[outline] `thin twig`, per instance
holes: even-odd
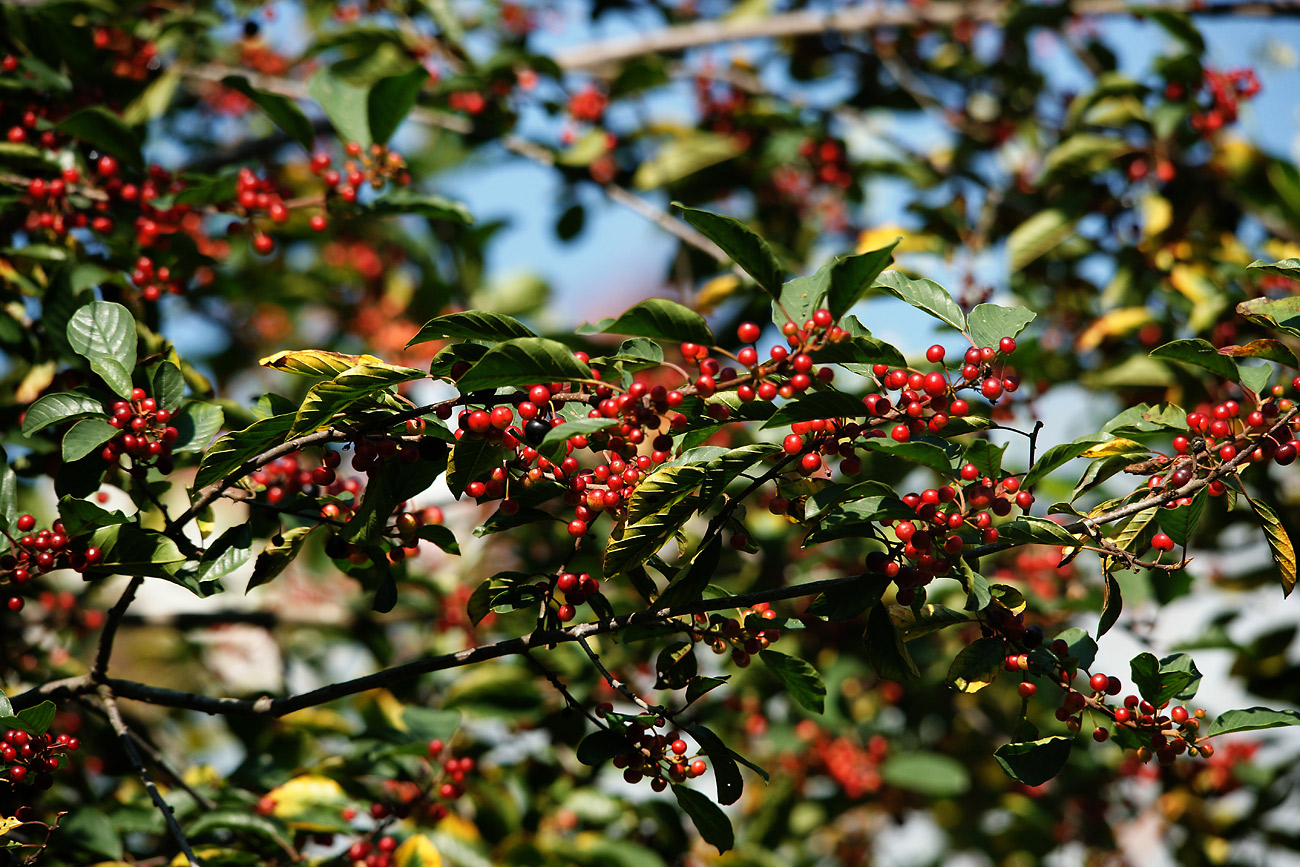
[[[108,666],[116,633],[121,621],[143,582],[143,577],[136,576],[131,578],[119,599],[106,615],[104,626],[97,647],[96,654],[89,678],[93,683],[102,680]]]
[[[112,727],[118,735],[122,746],[156,807],[162,814],[165,822],[187,860],[189,867],[202,867],[178,823],[175,817],[173,809],[163,798],[136,748],[136,744],[120,713],[113,691],[107,684],[100,684],[97,690]]]

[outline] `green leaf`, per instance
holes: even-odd
[[[753,444],[732,450],[723,450],[719,453],[705,449],[689,450],[676,460],[662,465],[643,478],[628,503],[628,521],[635,522],[655,512],[661,511],[683,500],[693,491],[707,481],[706,490],[701,491],[698,508],[703,510],[740,474],[760,459],[773,451],[774,447],[764,444]]]
[[[279,543],[270,542],[255,561],[252,575],[245,589],[245,594],[258,587],[268,583],[284,571],[300,553],[309,536],[317,530],[321,529],[323,525],[314,525],[310,527],[295,527],[282,532]]]
[[[1189,701],[1194,699],[1203,675],[1197,668],[1191,656],[1185,653],[1175,653],[1160,659],[1160,668],[1162,675],[1180,672],[1185,672],[1190,675],[1191,679],[1179,692],[1175,693],[1174,698],[1180,701]]]
[[[288,436],[292,437],[310,433],[328,425],[336,414],[364,398],[375,396],[400,383],[426,378],[425,372],[418,369],[379,363],[363,363],[350,368],[332,379],[319,382],[309,390],[298,412]]]
[[[718,800],[723,805],[733,804],[739,799],[743,791],[743,780],[736,762],[741,762],[759,774],[767,781],[768,775],[763,770],[726,746],[724,742],[711,730],[701,725],[695,725],[687,728],[687,732],[697,741],[704,750],[713,768]]]
[[[542,593],[534,585],[532,575],[518,572],[503,572],[483,581],[475,590],[468,601],[466,608],[467,614],[476,626],[489,613],[494,611],[501,613],[537,606],[543,599]]]
[[[691,604],[700,600],[716,570],[720,558],[721,546],[721,535],[716,535],[709,543],[698,551],[692,561],[673,578],[656,600],[655,609],[660,610]]]
[[[872,366],[878,363],[886,364],[892,367],[907,367],[906,358],[891,344],[868,336],[856,335],[849,339],[830,344],[809,354],[816,364],[836,363],[851,371],[864,376],[872,374]]]
[[[762,425],[761,430],[776,427],[787,427],[795,422],[820,419],[857,418],[865,415],[865,408],[859,399],[843,392],[831,390],[823,391],[808,391],[786,402]]]
[[[1209,495],[1205,487],[1196,492],[1190,504],[1170,509],[1161,509],[1158,519],[1160,526],[1173,540],[1178,546],[1187,546],[1191,541]]]
[[[154,365],[150,373],[150,394],[155,400],[159,408],[174,410],[179,407],[184,398],[185,388],[184,376],[176,365],[169,361],[163,361]]]
[[[1081,172],[1091,172],[1104,166],[1120,155],[1131,150],[1131,146],[1125,141],[1119,138],[1090,133],[1076,133],[1063,140],[1047,154],[1044,160],[1044,170],[1048,173],[1070,170]]]
[[[691,129],[662,144],[654,154],[640,163],[632,181],[634,187],[641,190],[655,190],[667,187],[706,168],[726,161],[739,155],[744,151],[736,144],[735,137]]]
[[[65,526],[66,536],[75,537],[88,531],[92,532],[99,527],[127,523],[133,520],[119,511],[109,511],[88,500],[65,496],[60,499],[58,505],[59,516]]]
[[[271,816],[267,816],[244,809],[228,808],[219,808],[198,813],[184,828],[186,835],[193,839],[222,838],[232,832],[261,838],[270,844],[285,849],[290,849],[294,833],[285,823]]]
[[[986,440],[979,439],[972,442],[966,449],[962,458],[963,463],[970,463],[977,467],[981,476],[990,478],[996,481],[1001,480],[1001,463],[1008,445],[996,446]]]
[[[1057,638],[1066,642],[1068,649],[1068,655],[1078,660],[1080,667],[1086,669],[1091,667],[1095,659],[1098,648],[1096,643],[1085,630],[1076,627],[1067,629],[1058,634]]]
[[[931,468],[942,474],[947,475],[951,473],[951,460],[943,449],[928,442],[912,441],[902,443],[886,438],[870,438],[857,443],[858,447],[868,452],[876,452]]]
[[[1071,442],[1056,445],[1044,452],[1028,471],[1022,481],[1022,487],[1029,488],[1056,469],[1081,455],[1091,447],[1107,440],[1107,437],[1100,435],[1085,435]]]
[[[1176,340],[1156,348],[1149,353],[1149,357],[1167,359],[1199,367],[1235,383],[1239,376],[1236,365],[1227,357],[1223,355],[1208,341],[1196,337],[1196,339]]]
[[[1056,776],[1064,766],[1069,757],[1072,741],[1065,737],[1055,736],[1027,742],[1004,744],[995,751],[995,756],[999,764],[1008,776],[1028,786],[1039,786]]]
[[[889,756],[880,768],[881,777],[887,785],[935,798],[952,798],[963,794],[969,790],[971,785],[970,774],[962,762],[950,756],[927,751],[899,752]]]
[[[999,527],[999,540],[1016,545],[1025,544],[1036,544],[1074,546],[1078,543],[1077,539],[1058,524],[1045,518],[1030,516],[1023,516]]]
[[[17,493],[17,476],[9,465],[7,455],[4,449],[0,446],[0,530],[7,530],[12,527],[18,516]]]
[[[368,123],[371,135],[375,142],[385,144],[413,108],[424,85],[430,81],[429,73],[420,65],[403,74],[384,78],[377,82],[369,94],[367,105]]]
[[[1255,298],[1239,303],[1236,308],[1237,313],[1257,323],[1277,330],[1294,337],[1300,337],[1300,296],[1290,295],[1275,299],[1269,299],[1265,297]]]
[[[1104,579],[1103,603],[1098,626],[1097,634],[1098,640],[1116,623],[1122,610],[1123,602],[1120,585],[1110,570],[1105,570]]]
[[[886,607],[882,605],[876,605],[870,609],[864,638],[866,646],[867,659],[880,678],[891,680],[902,680],[919,676],[919,670],[910,655]]]
[[[118,574],[161,578],[184,586],[199,596],[208,596],[220,591],[221,587],[204,587],[177,577],[176,572],[186,560],[173,541],[157,531],[143,529],[132,522],[99,527],[91,537],[91,544],[103,550],[101,562],[86,569],[87,573],[102,575]]]
[[[859,580],[847,585],[827,590],[817,597],[808,607],[807,614],[834,622],[840,622],[854,619],[864,613],[871,607],[879,603],[884,591],[888,585],[886,580],[875,579],[868,575],[862,575]]]
[[[224,423],[224,414],[222,409],[216,404],[193,400],[186,403],[173,415],[171,425],[177,429],[178,436],[172,445],[172,452],[179,453],[202,451],[207,448]]]
[[[673,784],[672,789],[679,805],[690,818],[705,841],[716,848],[720,855],[732,849],[734,845],[734,833],[730,821],[724,812],[706,796],[683,785]]]
[[[1209,727],[1207,733],[1209,737],[1225,734],[1281,727],[1300,725],[1300,712],[1289,710],[1274,710],[1262,707],[1230,710],[1220,714]]]
[[[627,754],[631,748],[628,739],[621,733],[612,729],[601,728],[584,737],[576,749],[576,758],[583,764],[590,766],[597,766],[618,756]]]
[[[783,279],[783,271],[778,260],[768,244],[741,222],[733,218],[693,208],[674,202],[674,206],[682,210],[685,220],[715,243],[774,298],[780,298]]]
[[[782,682],[793,699],[807,710],[820,714],[824,712],[826,689],[822,676],[811,664],[800,658],[765,649],[760,652],[759,657]]]
[[[214,542],[206,548],[199,562],[196,577],[200,582],[214,580],[230,573],[241,567],[250,559],[252,539],[251,526],[246,523],[229,528]]]
[[[313,145],[315,134],[312,123],[298,107],[294,101],[282,95],[254,89],[245,76],[231,75],[222,79],[223,85],[239,92],[251,100],[281,130],[305,149],[310,150]]]
[[[621,423],[619,418],[583,418],[565,422],[550,429],[537,447],[538,451],[549,454],[556,449],[561,448],[568,439],[575,436],[586,436],[599,431],[608,429]]]
[[[1053,208],[1039,211],[1012,230],[1007,237],[1006,245],[1010,262],[1009,267],[1013,273],[1021,270],[1074,235],[1078,217]]]
[[[485,438],[474,438],[468,435],[463,437],[452,446],[447,474],[447,484],[453,496],[459,499],[469,482],[486,478],[493,468],[501,466],[504,459],[504,453],[500,443],[495,443]]]
[[[137,337],[134,318],[124,306],[113,302],[93,301],[77,310],[68,322],[66,336],[73,350],[86,359],[94,371],[120,396],[129,398],[132,390],[131,373],[135,366]]]
[[[485,389],[527,385],[539,382],[563,382],[592,379],[592,372],[588,365],[574,357],[572,350],[557,341],[536,337],[514,338],[493,346],[456,384],[463,393]]]
[[[1271,263],[1261,260],[1255,260],[1247,267],[1250,271],[1276,275],[1291,279],[1300,280],[1300,259],[1291,258]]]
[[[694,653],[694,643],[680,640],[671,643],[663,648],[658,655],[655,663],[656,677],[655,688],[674,690],[684,688],[696,674],[698,669],[698,661]]]
[[[533,332],[513,317],[489,311],[472,310],[444,315],[428,321],[407,345],[408,347],[443,338],[454,338],[497,342],[518,338],[535,336]]]
[[[1017,337],[1037,315],[1026,307],[1008,307],[987,303],[976,305],[968,317],[969,335],[975,346],[997,348],[1002,337]]]
[[[697,511],[697,501],[693,498],[687,498],[659,512],[646,515],[634,522],[626,522],[616,530],[604,552],[603,563],[605,574],[611,576],[641,564],[661,549]]]
[[[947,679],[958,691],[966,693],[975,693],[991,684],[1006,660],[1005,646],[1001,640],[987,637],[983,637],[976,640],[962,650],[954,659],[948,671]]]
[[[851,309],[872,286],[883,271],[893,261],[893,252],[899,240],[885,247],[864,253],[837,258],[831,265],[829,276],[829,285],[826,292],[826,307],[836,321]]]
[[[474,217],[462,202],[435,195],[425,194],[409,187],[401,187],[389,191],[372,202],[363,211],[375,216],[411,215],[469,226],[474,223]]]
[[[926,313],[948,324],[964,333],[966,329],[966,319],[958,305],[946,289],[934,282],[927,279],[914,280],[895,270],[882,272],[873,287],[893,296]]]
[[[703,317],[689,308],[668,299],[652,298],[635,305],[616,318],[603,321],[594,326],[584,326],[579,329],[580,333],[610,333],[682,342],[692,342],[710,347],[714,342],[714,337]]]
[[[369,125],[369,99],[370,87],[354,83],[339,75],[333,67],[322,68],[308,84],[308,93],[321,107],[338,133],[345,141],[356,142],[364,148],[372,143]]]
[[[140,168],[143,164],[139,139],[120,117],[102,106],[92,106],[80,110],[60,121],[56,126],[58,130],[72,137],[81,139],[101,151],[119,158],[133,167]]]
[[[1256,498],[1252,498],[1249,502],[1263,526],[1271,553],[1278,567],[1278,574],[1285,596],[1289,596],[1295,587],[1297,578],[1297,561],[1295,549],[1286,531],[1274,510],[1270,506]]]
[[[730,675],[725,675],[720,677],[702,676],[692,677],[688,684],[685,695],[685,701],[689,705],[704,695],[728,682]]]
[[[57,708],[53,702],[46,700],[34,706],[20,711],[16,717],[9,718],[4,724],[8,726],[26,731],[30,734],[40,735],[48,731],[55,718]]]
[[[123,845],[109,817],[102,811],[88,807],[76,808],[59,822],[59,831],[73,844],[96,855],[113,860],[120,860],[123,854]]]
[[[105,410],[99,401],[85,395],[73,392],[60,392],[43,395],[29,407],[24,415],[21,430],[24,436],[31,436],[47,427],[72,419],[96,416],[106,420]]]
[[[431,542],[446,553],[459,555],[460,551],[458,543],[452,530],[444,525],[425,524],[416,531],[416,535],[419,539]]]
[[[1131,679],[1142,697],[1157,707],[1162,706],[1189,687],[1193,682],[1199,680],[1200,674],[1193,668],[1173,668],[1165,669],[1153,654],[1143,653],[1131,659]]]
[[[297,413],[285,413],[260,420],[242,430],[229,433],[216,440],[203,457],[195,478],[195,488],[202,488],[225,478],[241,468],[248,461],[272,447],[284,441],[294,422]]]

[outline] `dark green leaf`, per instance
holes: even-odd
[[[57,123],[57,129],[70,136],[84,140],[102,152],[112,155],[137,168],[143,166],[139,139],[120,117],[102,106],[91,106],[80,110]]]
[[[1220,714],[1208,728],[1207,737],[1239,732],[1300,725],[1300,712],[1289,710],[1274,710],[1262,707],[1230,710]]]
[[[250,559],[252,539],[251,526],[246,523],[229,528],[207,548],[199,562],[196,577],[199,581],[211,581],[226,575],[241,567]]]
[[[1010,777],[1028,786],[1039,786],[1056,776],[1064,766],[1069,757],[1072,744],[1069,738],[1055,736],[1033,741],[1001,745],[994,753],[999,764]]]
[[[1053,446],[1043,453],[1028,471],[1022,481],[1022,486],[1026,488],[1030,487],[1053,471],[1071,460],[1076,458],[1093,446],[1105,441],[1107,437],[1100,435],[1087,435],[1070,442]]]
[[[1149,353],[1149,357],[1167,359],[1199,367],[1227,380],[1234,382],[1238,380],[1238,369],[1231,359],[1221,354],[1208,340],[1196,339],[1176,340],[1156,348]]]
[[[231,832],[259,837],[272,845],[286,849],[290,848],[294,833],[281,821],[273,817],[252,812],[245,809],[221,808],[200,812],[185,828],[186,835],[194,839],[221,838]]]
[[[224,411],[216,404],[191,400],[184,405],[173,415],[171,425],[177,429],[178,436],[172,445],[172,452],[179,453],[202,451],[208,447],[224,422]]]
[[[185,386],[184,377],[179,368],[169,361],[163,361],[154,365],[150,373],[150,394],[155,400],[159,408],[174,410],[179,407],[184,398]]]
[[[951,473],[951,460],[942,448],[927,442],[913,441],[902,443],[886,438],[871,438],[857,444],[864,451],[883,453],[891,458],[897,458],[931,468],[946,476]]]
[[[574,357],[572,350],[557,341],[537,337],[514,338],[493,346],[457,383],[462,393],[484,389],[526,385],[542,382],[563,382],[592,379],[592,372],[588,365]]]
[[[673,202],[682,211],[686,221],[715,243],[774,298],[780,298],[783,279],[783,271],[775,255],[767,243],[742,223],[733,218],[693,208]]]
[[[716,848],[720,855],[732,849],[734,845],[734,833],[730,821],[724,812],[706,796],[683,785],[673,784],[672,789],[679,805],[690,818],[705,841]]]
[[[1300,296],[1289,295],[1276,299],[1270,299],[1266,297],[1255,298],[1239,303],[1235,309],[1238,313],[1258,323],[1278,330],[1294,337],[1300,337]]]
[[[252,575],[245,589],[246,594],[255,588],[271,581],[286,569],[299,554],[310,535],[316,530],[321,529],[322,524],[309,527],[297,527],[286,530],[282,533],[279,544],[269,543],[256,559]]]
[[[332,68],[322,68],[312,79],[308,86],[308,93],[322,108],[337,132],[346,141],[356,142],[364,148],[372,144],[369,126],[369,86],[355,83],[340,75]]]
[[[1186,672],[1191,675],[1191,680],[1179,691],[1172,697],[1180,701],[1189,701],[1194,698],[1198,690],[1202,675],[1196,666],[1191,656],[1185,653],[1175,653],[1160,660],[1162,674],[1177,672]]]
[[[694,559],[675,576],[658,598],[655,605],[656,611],[691,604],[700,600],[704,591],[717,568],[721,551],[721,536],[716,534],[711,541],[695,555]]]
[[[963,649],[954,659],[948,671],[947,679],[959,692],[972,693],[977,692],[992,683],[1006,660],[1005,644],[999,639],[980,637]]]
[[[868,661],[881,679],[902,680],[919,676],[919,671],[912,659],[886,607],[882,605],[877,605],[870,609],[864,637]]]
[[[703,317],[689,308],[667,299],[652,298],[633,306],[615,319],[603,321],[595,326],[584,326],[579,332],[588,331],[636,336],[681,342],[692,342],[710,347],[714,342],[714,337]]]
[[[241,93],[252,101],[281,130],[305,149],[310,150],[313,145],[315,133],[311,122],[292,100],[282,95],[254,89],[246,77],[235,75],[223,77],[222,84]]]
[[[743,780],[736,761],[742,761],[749,767],[767,778],[764,772],[727,747],[723,741],[711,730],[703,726],[696,725],[688,728],[688,732],[700,745],[707,755],[714,772],[718,801],[724,805],[735,803],[743,792]]]
[[[103,407],[97,400],[75,392],[61,392],[43,395],[28,408],[23,418],[21,429],[24,436],[30,436],[47,427],[72,419],[96,416],[102,419],[107,418]]]
[[[829,284],[826,294],[826,307],[837,321],[854,306],[857,302],[870,288],[886,267],[892,262],[893,252],[899,241],[886,247],[855,255],[837,258],[830,269]]]
[[[128,523],[132,519],[119,511],[109,511],[86,499],[67,497],[62,497],[58,504],[58,511],[68,537],[74,537],[103,526]]]
[[[882,273],[873,287],[893,296],[945,322],[963,333],[966,328],[966,320],[959,307],[947,290],[938,284],[926,279],[913,280],[900,272],[891,270]]]
[[[501,466],[504,459],[504,453],[500,443],[495,443],[485,438],[477,439],[467,435],[458,440],[452,447],[447,475],[447,483],[452,495],[459,499],[469,482],[486,478],[493,468]]]
[[[458,543],[452,531],[448,527],[441,525],[427,524],[420,527],[416,533],[417,538],[425,541],[429,541],[445,552],[455,555],[459,555],[460,551]]]
[[[419,65],[404,74],[385,78],[377,82],[368,97],[368,122],[371,135],[375,142],[385,144],[414,106],[423,87],[430,79],[429,72]]]
[[[599,765],[618,756],[627,754],[632,749],[628,740],[622,733],[609,729],[599,729],[586,736],[579,744],[575,755],[581,763],[591,766]]]
[[[709,692],[723,685],[729,680],[730,675],[720,677],[702,676],[693,677],[687,685],[685,696],[686,703],[690,704]]]
[[[108,816],[102,811],[88,807],[78,807],[59,822],[60,835],[65,836],[74,844],[96,855],[115,860],[121,859],[123,852],[123,845]]]
[[[1057,638],[1066,642],[1068,649],[1068,655],[1078,660],[1080,668],[1087,669],[1093,665],[1098,648],[1096,643],[1085,630],[1078,628],[1069,628],[1058,634]]]
[[[470,310],[441,316],[427,322],[407,345],[407,347],[443,338],[455,338],[471,340],[502,341],[518,338],[535,336],[531,330],[512,317],[489,311]]]
[[[698,662],[694,654],[694,643],[685,641],[676,641],[662,648],[656,659],[656,689],[667,689],[674,690],[683,688],[697,674]]]
[[[809,391],[785,403],[762,425],[762,429],[777,427],[787,427],[794,422],[821,419],[856,418],[865,415],[865,408],[860,400],[843,392],[828,390],[824,391]]]
[[[195,478],[195,488],[201,488],[221,480],[236,471],[246,462],[270,448],[283,442],[294,422],[296,413],[287,413],[263,419],[242,430],[229,433],[218,439],[204,455]]]
[[[129,398],[132,388],[131,373],[135,366],[137,337],[134,318],[124,306],[112,302],[94,301],[76,310],[67,325],[66,336],[73,350],[89,361],[91,368],[120,396]]]
[[[1038,544],[1072,546],[1078,544],[1078,540],[1056,523],[1047,519],[1033,516],[1023,516],[999,527],[999,540],[1015,545],[1028,544]]]
[[[1123,601],[1120,586],[1111,571],[1107,570],[1104,575],[1105,582],[1103,596],[1103,604],[1098,627],[1097,636],[1099,640],[1113,626],[1118,619],[1122,610]]]
[[[807,710],[820,714],[824,712],[826,689],[822,676],[812,665],[803,659],[770,650],[760,651],[759,657],[782,682],[793,699]]]
[[[458,224],[469,225],[474,224],[474,217],[462,202],[435,195],[425,194],[408,187],[400,187],[387,192],[373,201],[365,211],[376,216],[402,215],[406,214]]]

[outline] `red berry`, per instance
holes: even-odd
[[[1109,683],[1109,677],[1101,673],[1097,673],[1092,675],[1089,682],[1092,689],[1097,692],[1105,692]]]
[[[1014,353],[1017,347],[1016,341],[1011,336],[1001,338],[999,345],[999,351],[1007,355]]]
[[[939,363],[943,361],[946,353],[945,349],[942,345],[936,344],[928,348],[926,354],[927,360],[933,363]]]
[[[575,538],[580,538],[586,534],[588,527],[587,522],[577,519],[573,519],[567,526],[568,534]]]
[[[1037,692],[1037,687],[1034,683],[1027,681],[1023,681],[1017,687],[1019,695],[1023,698],[1026,699],[1032,698]]]
[[[269,235],[263,234],[255,234],[252,240],[253,249],[260,255],[268,255],[274,251],[275,245],[274,241]]]
[[[737,329],[737,333],[739,340],[743,343],[753,343],[757,341],[761,335],[761,329],[755,322],[744,322],[739,325]]]
[[[803,449],[804,443],[802,437],[797,434],[791,433],[784,438],[783,443],[783,449],[786,453],[791,455],[799,453]]]

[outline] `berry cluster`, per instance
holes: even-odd
[[[1203,76],[1202,88],[1206,103],[1200,109],[1191,115],[1190,122],[1193,129],[1207,138],[1224,126],[1237,120],[1240,102],[1253,98],[1260,91],[1260,84],[1254,70],[1249,68],[1221,71],[1206,67]]]
[[[14,785],[26,783],[40,790],[49,789],[53,783],[52,772],[67,764],[65,754],[77,751],[81,745],[79,739],[62,733],[56,738],[47,733],[35,735],[23,730],[11,730],[5,731],[4,740],[0,742],[0,760],[4,767],[4,776]]]
[[[3,534],[9,539],[10,549],[0,557],[0,578],[20,590],[35,576],[62,568],[70,568],[80,572],[102,560],[102,551],[93,545],[78,551],[72,548],[72,540],[67,533],[62,521],[55,521],[51,528],[36,530],[36,519],[30,513],[17,517],[14,527],[24,535],[16,539],[8,533]],[[21,596],[10,596],[6,602],[7,610],[15,612],[21,611],[25,602]]]
[[[103,447],[102,456],[105,461],[115,465],[123,455],[131,457],[133,467],[155,466],[164,474],[172,471],[171,447],[180,435],[178,429],[170,424],[172,417],[171,411],[161,406],[141,388],[133,388],[130,401],[116,401],[108,423],[123,432]]]
[[[782,635],[780,629],[762,622],[776,619],[776,614],[767,603],[757,603],[754,607],[741,610],[737,618],[727,618],[717,614],[707,619],[702,615],[697,615],[697,619],[707,624],[706,628],[693,632],[692,636],[708,642],[714,653],[721,655],[730,651],[732,662],[742,668],[749,666],[752,657],[778,641]]]
[[[344,149],[347,156],[341,171],[333,167],[333,158],[327,153],[317,153],[311,158],[310,167],[312,173],[322,178],[331,193],[348,203],[355,203],[360,190],[367,186],[375,190],[381,189],[390,182],[402,187],[409,184],[411,178],[404,159],[400,153],[376,142],[366,149],[356,142],[348,142]],[[323,231],[327,225],[323,214],[312,218],[311,228],[316,231]]]
[[[603,703],[595,709],[610,722],[610,730],[622,734],[628,742],[627,752],[615,755],[612,762],[616,768],[623,770],[623,779],[632,785],[649,778],[652,791],[663,792],[670,781],[679,783],[702,775],[707,771],[707,762],[700,751],[692,753],[687,742],[675,731],[660,733],[655,730],[666,727],[665,719],[649,714],[626,716],[613,713],[612,704]]]

